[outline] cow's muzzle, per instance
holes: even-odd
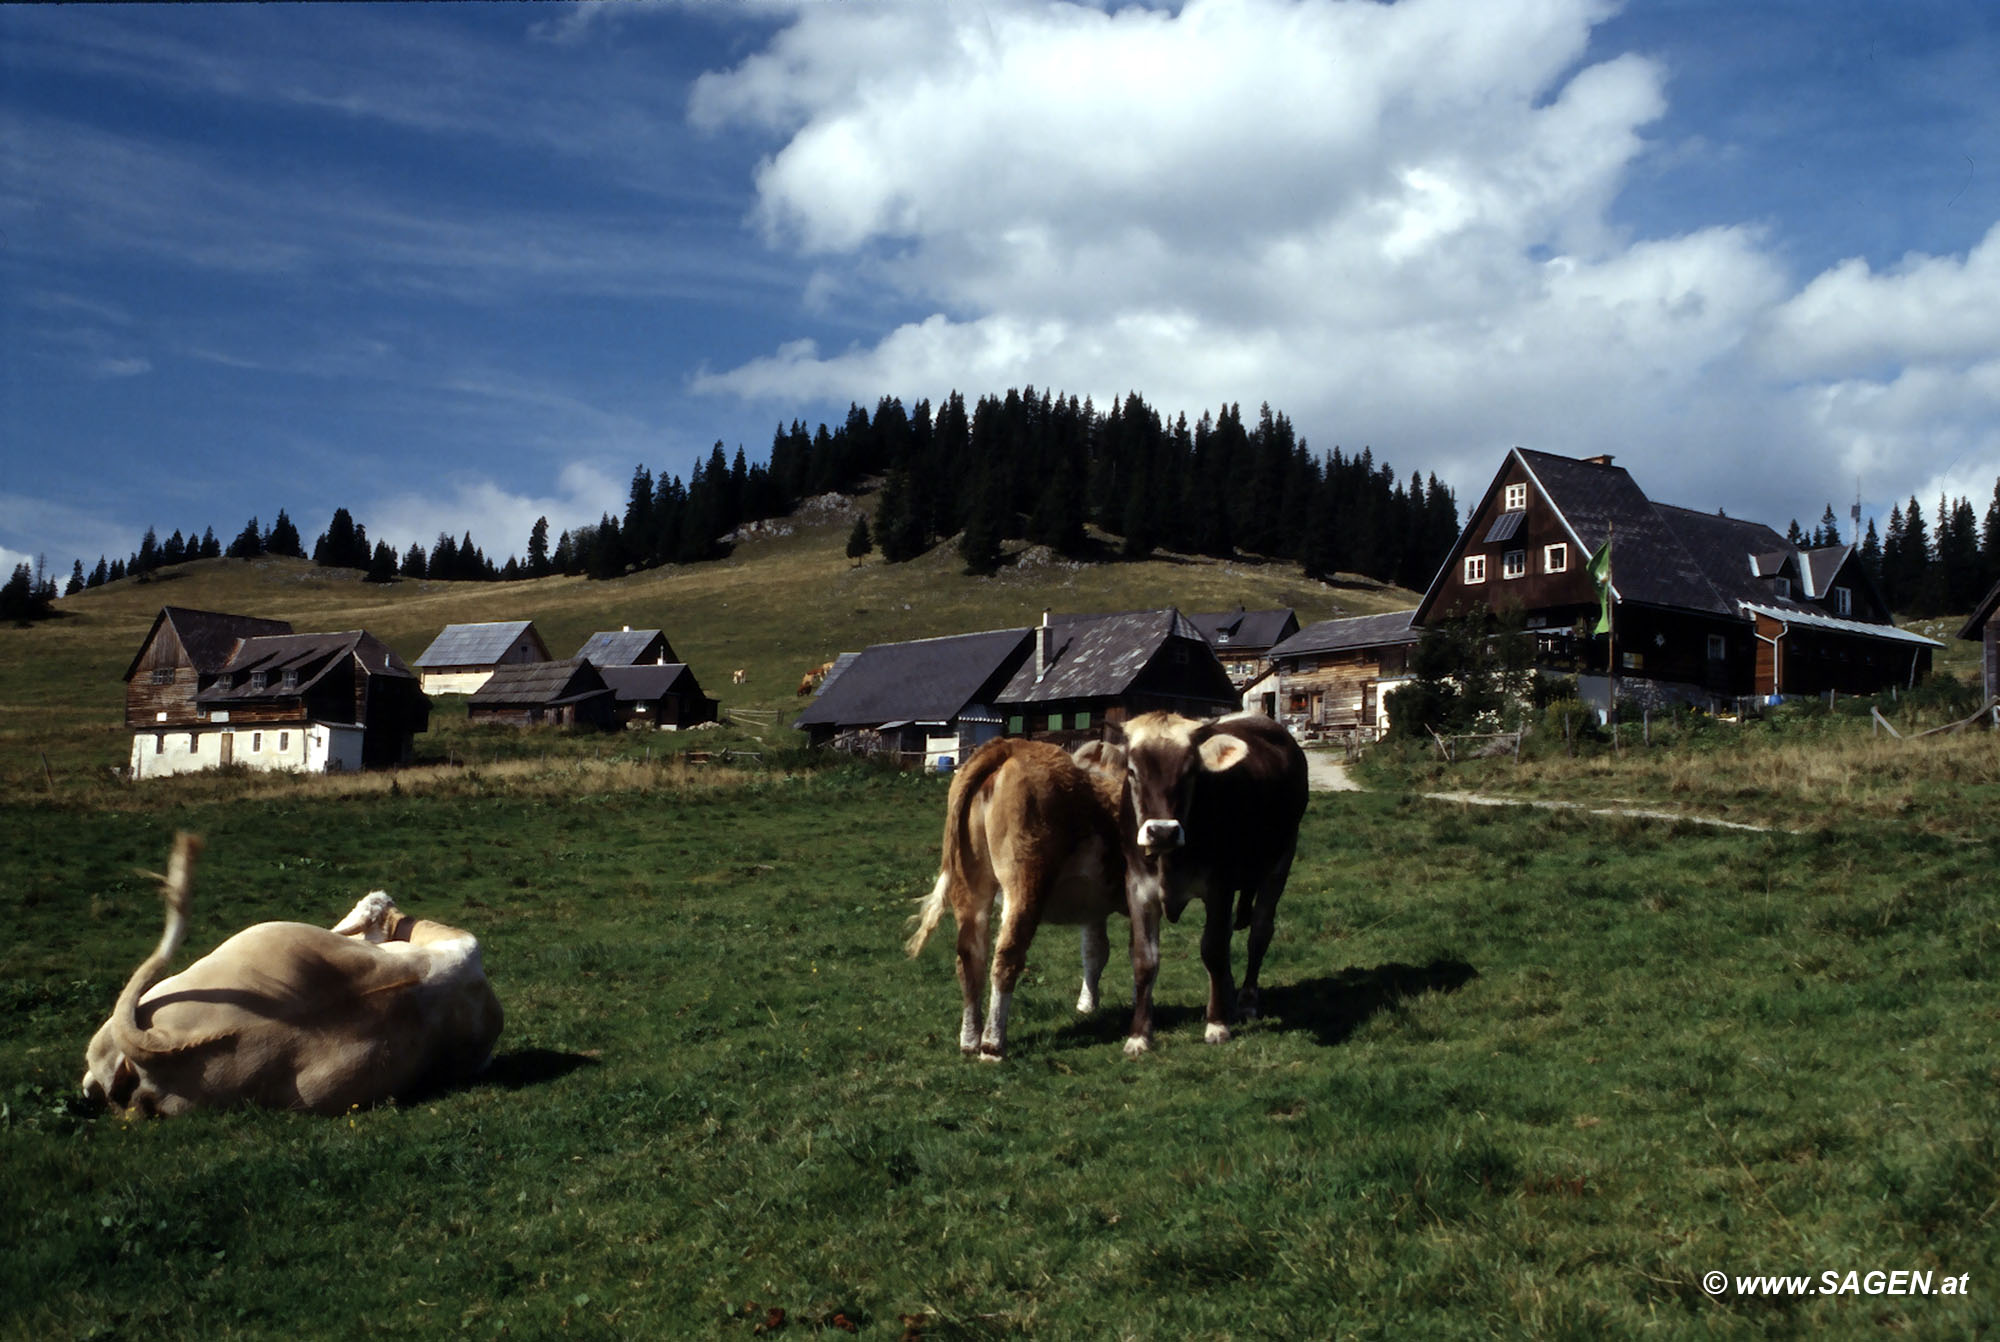
[[[1142,852],[1149,858],[1155,858],[1185,845],[1185,835],[1181,823],[1174,819],[1143,821],[1138,827],[1137,842]]]

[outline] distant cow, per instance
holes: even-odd
[[[747,669],[739,668],[732,671],[732,683],[736,685],[741,685],[747,683]]]
[[[987,743],[956,772],[948,797],[939,876],[918,914],[918,927],[905,946],[910,955],[917,954],[949,904],[957,927],[956,968],[964,999],[960,1051],[989,1061],[1002,1059],[1011,997],[1038,925],[1045,923],[1083,926],[1082,985],[1076,1009],[1088,1013],[1098,1006],[1098,979],[1110,953],[1106,918],[1117,911],[1130,917],[1135,1009],[1124,1052],[1135,1057],[1151,1047],[1151,989],[1158,964],[1159,903],[1130,901],[1118,817],[1124,779],[1119,775],[1082,767],[1053,744],[1010,738]],[[991,1010],[982,1015],[992,904],[1004,893],[1002,924],[992,953]]]
[[[1307,766],[1302,749],[1283,726],[1262,714],[1244,713],[1204,722],[1168,713],[1147,713],[1130,720],[1123,729],[1131,808],[1122,827],[1134,897],[1158,900],[1171,922],[1197,897],[1206,904],[1201,953],[1210,984],[1205,1037],[1210,1043],[1228,1040],[1231,1020],[1255,1018],[1258,1004],[1258,973],[1273,931],[1275,910],[1293,863],[1299,825],[1307,805]],[[1232,982],[1230,942],[1233,928],[1249,928],[1246,969],[1240,994]]]
[[[826,679],[835,665],[835,661],[828,661],[804,673],[796,692],[796,697],[805,697],[814,693]]]
[[[167,923],[158,947],[127,981],[111,1017],[88,1044],[84,1096],[132,1113],[166,1115],[239,1104],[332,1113],[398,1096],[426,1083],[469,1075],[486,1066],[504,1015],[484,975],[478,942],[470,933],[403,914],[380,890],[367,895],[333,930],[285,921],[248,927],[178,974],[164,977],[187,929],[192,867],[201,841],[178,835],[163,886]]]

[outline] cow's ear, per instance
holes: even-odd
[[[1223,772],[1243,762],[1250,753],[1247,744],[1240,738],[1233,735],[1219,733],[1205,738],[1197,748],[1204,768],[1211,772]]]

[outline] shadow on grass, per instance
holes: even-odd
[[[474,1087],[494,1087],[507,1090],[519,1090],[553,1081],[583,1068],[599,1066],[599,1059],[590,1055],[543,1048],[524,1048],[495,1055],[487,1068],[468,1084]]]
[[[1463,960],[1439,959],[1422,966],[1392,961],[1372,968],[1351,967],[1330,975],[1282,985],[1266,984],[1261,989],[1260,1012],[1264,1027],[1311,1033],[1322,1046],[1341,1045],[1372,1017],[1404,1000],[1428,992],[1453,992],[1478,975],[1477,969]],[[1053,1033],[1052,1040],[1058,1047],[1085,1046],[1121,1041],[1130,1022],[1129,993],[1122,1007],[1108,992],[1101,1010],[1086,1019],[1076,1019]],[[1205,1004],[1156,1004],[1154,1010],[1155,1035],[1197,1030],[1205,1019]],[[1106,988],[1111,987],[1107,969]]]

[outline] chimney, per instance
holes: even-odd
[[[1042,621],[1035,631],[1036,679],[1038,683],[1046,674],[1050,666],[1050,611],[1046,608],[1042,614]]]
[[[628,623],[622,626],[622,632],[631,632],[631,627]]]
[[[1591,456],[1583,459],[1586,464],[1608,467],[1613,464],[1613,457],[1610,453]]]

